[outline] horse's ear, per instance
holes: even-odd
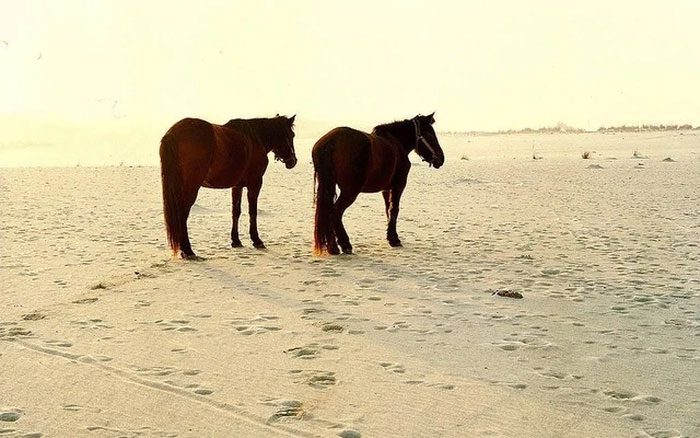
[[[294,123],[294,122],[296,115],[296,114],[294,115],[293,116],[289,118],[290,123]]]
[[[431,113],[428,117],[427,115],[430,124],[436,123],[435,122],[434,116],[435,112]]]

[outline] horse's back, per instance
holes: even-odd
[[[369,141],[368,134],[353,128],[347,127],[338,127],[333,129],[320,138],[314,145],[312,149],[312,157],[317,157],[326,150],[331,149],[341,151],[341,153],[346,153],[360,149],[369,145]]]
[[[316,142],[312,151],[314,165],[317,169],[324,153],[332,157],[333,168],[336,181],[340,188],[356,189],[363,192],[375,192],[388,189],[391,185],[396,170],[402,158],[397,144],[385,138],[348,127],[340,127],[332,130]]]
[[[225,188],[246,184],[245,177],[250,173],[257,175],[262,175],[267,167],[267,155],[263,149],[255,148],[247,136],[235,129],[225,126],[213,125],[215,138],[213,154],[209,170],[206,177],[205,186],[213,188]]]

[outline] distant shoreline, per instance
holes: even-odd
[[[596,130],[587,130],[561,125],[555,127],[527,128],[516,130],[486,131],[443,131],[439,133],[445,135],[464,136],[486,136],[509,135],[536,134],[591,134],[596,133],[611,134],[622,133],[671,132],[700,131],[700,126],[693,126],[688,123],[683,125],[651,125],[631,126],[601,127]]]

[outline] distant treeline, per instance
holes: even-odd
[[[641,125],[633,126],[624,125],[620,126],[601,127],[594,131],[590,131],[565,125],[560,123],[552,127],[530,128],[526,128],[518,130],[513,129],[497,131],[447,131],[443,134],[454,135],[468,135],[472,136],[491,135],[531,134],[573,134],[591,132],[607,133],[624,132],[644,132],[667,131],[690,130],[700,130],[700,126],[694,127],[689,124],[678,125],[678,124]]]
[[[677,125],[679,124],[671,124],[667,125],[662,124],[658,125],[648,125],[628,126],[626,125],[610,127],[600,127],[597,132],[609,133],[610,132],[646,132],[667,131],[690,130],[700,130],[700,126],[694,127],[689,124]]]

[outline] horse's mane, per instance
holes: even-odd
[[[392,122],[375,126],[372,132],[375,133],[388,132],[392,133],[397,131],[402,130],[407,128],[409,123],[412,121],[407,119],[405,120]]]
[[[401,146],[408,151],[412,150],[414,146],[413,140],[414,132],[414,128],[412,124],[412,120],[406,119],[408,120],[396,121],[375,126],[373,129],[372,134],[384,137],[392,138],[398,141]]]
[[[286,135],[285,124],[282,117],[264,118],[240,119],[232,119],[222,126],[242,131],[255,140],[264,145],[271,145],[271,139],[277,137]]]

